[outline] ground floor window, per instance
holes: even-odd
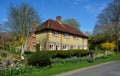
[[[56,44],[56,50],[60,50],[60,45],[58,44]]]
[[[75,46],[70,46],[70,49],[75,49]]]
[[[54,50],[54,45],[52,44],[50,44],[49,47],[50,50]]]
[[[67,50],[67,46],[65,45],[63,45],[63,50]]]

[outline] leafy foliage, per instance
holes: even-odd
[[[36,51],[40,51],[40,44],[36,44]]]
[[[50,57],[49,53],[45,52],[41,52],[39,51],[35,53],[30,56],[27,61],[28,61],[28,64],[34,66],[43,67],[49,65],[50,67],[51,64]]]
[[[94,30],[93,34],[94,33],[96,43],[97,42],[102,42],[111,41],[109,42],[116,41],[117,43],[118,37],[118,33],[120,30],[120,23],[119,25],[120,21],[120,0],[111,0],[113,1],[106,6],[108,7],[105,7],[103,11],[98,16],[98,20],[95,26]]]
[[[101,44],[101,45],[103,49],[109,50],[113,51],[116,47],[116,46],[115,42],[110,42],[112,43],[106,42],[104,43]]]
[[[53,51],[47,51],[51,56],[53,58],[69,58],[73,56],[81,57],[85,56],[89,54],[89,51],[87,50],[65,50],[67,51],[62,50],[56,51],[57,50]]]
[[[71,19],[67,19],[62,22],[65,23],[79,30],[80,29],[80,25],[78,21],[77,23],[77,20],[73,18],[69,18]]]
[[[33,71],[33,67],[19,67],[17,68],[13,68],[0,71],[0,76],[13,76],[22,74],[27,73],[29,73]]]
[[[6,58],[7,57],[7,53],[2,52],[1,55],[2,57]]]

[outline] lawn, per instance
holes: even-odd
[[[74,70],[80,68],[91,66],[96,65],[102,63],[113,61],[120,60],[120,54],[116,55],[110,56],[109,57],[104,59],[100,59],[96,62],[91,63],[87,62],[77,63],[64,63],[60,64],[62,63],[56,64],[52,64],[53,67],[49,69],[44,70],[40,70],[39,72],[25,73],[27,74],[17,75],[20,76],[51,76],[65,72],[72,70]]]

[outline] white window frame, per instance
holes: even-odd
[[[54,50],[54,44],[50,44],[49,46],[49,50]]]
[[[58,47],[57,51],[58,50],[60,50],[60,45],[58,44],[56,44],[56,49]]]
[[[75,46],[70,46],[70,49],[75,49]]]
[[[58,36],[58,32],[56,31],[54,31],[53,34],[54,36]]]
[[[68,47],[65,45],[63,45],[63,50],[68,50]]]
[[[69,38],[69,34],[68,33],[64,33],[64,36],[65,38]]]

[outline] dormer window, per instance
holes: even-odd
[[[77,40],[78,38],[78,36],[76,35],[74,35],[74,39]]]
[[[54,31],[53,34],[54,36],[58,36],[58,32],[56,31]]]
[[[69,34],[68,33],[64,33],[64,36],[65,38],[69,38]]]

